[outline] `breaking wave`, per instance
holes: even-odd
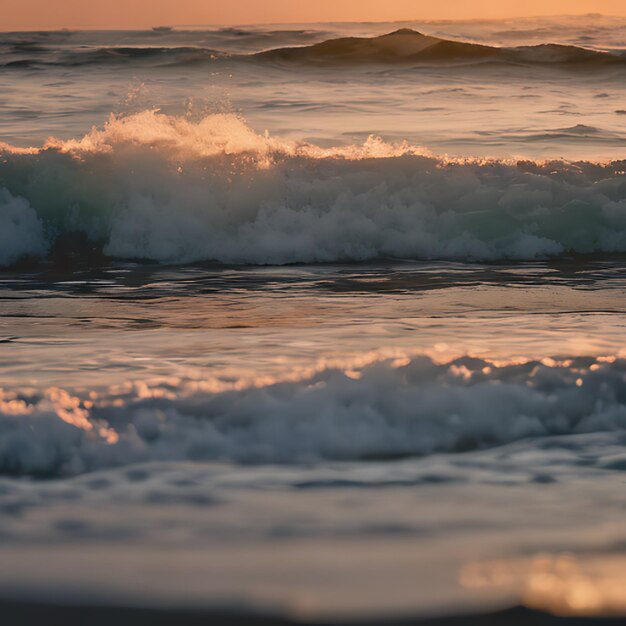
[[[439,364],[425,356],[344,368],[322,367],[303,376],[255,383],[169,379],[156,384],[129,383],[120,387],[76,393],[57,388],[42,390],[0,390],[0,474],[46,477],[81,473],[107,467],[159,460],[223,460],[238,463],[309,463],[321,460],[375,460],[441,452],[452,453],[497,446],[523,439],[605,432],[615,432],[615,444],[626,444],[626,360],[612,357],[501,363],[466,357]]]
[[[364,144],[324,149],[308,143],[290,142],[255,132],[235,115],[215,114],[196,122],[151,110],[126,117],[111,117],[107,124],[74,141],[51,139],[41,148],[16,148],[0,143],[0,265],[10,265],[24,258],[42,258],[54,247],[72,248],[74,234],[87,239],[109,256],[179,263],[207,260],[225,263],[276,264],[303,262],[357,261],[385,257],[417,259],[489,260],[542,258],[567,253],[626,252],[626,162],[600,163],[555,161],[545,162],[437,158],[422,148],[405,143],[391,144],[371,136]]]

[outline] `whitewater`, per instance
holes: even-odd
[[[390,144],[372,136],[363,145],[322,148],[306,143],[289,143],[256,133],[233,115],[215,114],[195,123],[182,118],[172,118],[153,110],[122,118],[112,117],[102,130],[95,129],[79,140],[50,140],[41,148],[23,149],[0,145],[4,161],[1,175],[4,240],[0,262],[7,266],[29,256],[44,257],[57,238],[65,234],[84,235],[110,257],[170,262],[217,261],[224,263],[275,264],[302,262],[359,261],[378,258],[492,260],[545,258],[565,253],[626,252],[626,193],[624,160],[605,163],[444,158],[431,156],[426,149],[405,143]]]
[[[624,471],[626,463],[626,20],[591,15],[511,20],[156,28],[144,31],[0,33],[0,562],[0,611],[40,603],[45,614],[72,606],[117,610],[121,626],[127,610],[182,611],[173,624],[197,610],[225,624],[251,624],[265,616],[280,623],[353,623],[485,613],[517,605],[557,615],[624,615]]]

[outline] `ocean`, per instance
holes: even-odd
[[[0,32],[0,602],[5,607],[34,606],[192,612],[222,617],[216,623],[273,616],[276,621],[354,623],[481,614],[519,606],[542,616],[626,615],[626,489],[626,59],[626,18],[587,16],[450,22],[308,24],[229,27],[158,27],[144,31]]]

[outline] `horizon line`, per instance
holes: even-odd
[[[116,27],[95,27],[73,26],[18,28],[20,27],[0,28],[0,33],[41,32],[109,32],[146,31],[158,28],[185,29],[200,28],[204,27],[214,29],[239,27],[243,28],[284,25],[311,25],[334,24],[340,25],[355,24],[394,24],[419,22],[424,23],[441,24],[483,22],[501,22],[518,19],[545,19],[583,17],[626,19],[626,15],[616,15],[597,12],[586,12],[582,13],[560,13],[541,15],[531,15],[525,14],[494,18],[484,17],[477,17],[460,19],[438,18],[406,18],[394,20],[359,20],[351,21],[347,20],[291,21],[241,23],[237,22],[207,23],[156,24],[140,26]]]

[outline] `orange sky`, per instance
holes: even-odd
[[[459,19],[483,17],[493,18],[526,15],[567,14],[597,12],[612,15],[626,15],[626,0],[446,0],[435,3],[429,0],[265,0],[0,0],[0,30],[46,28],[124,28],[147,27],[164,24],[180,25],[199,24],[241,24],[278,22],[343,20],[350,21],[420,19],[426,18]]]

